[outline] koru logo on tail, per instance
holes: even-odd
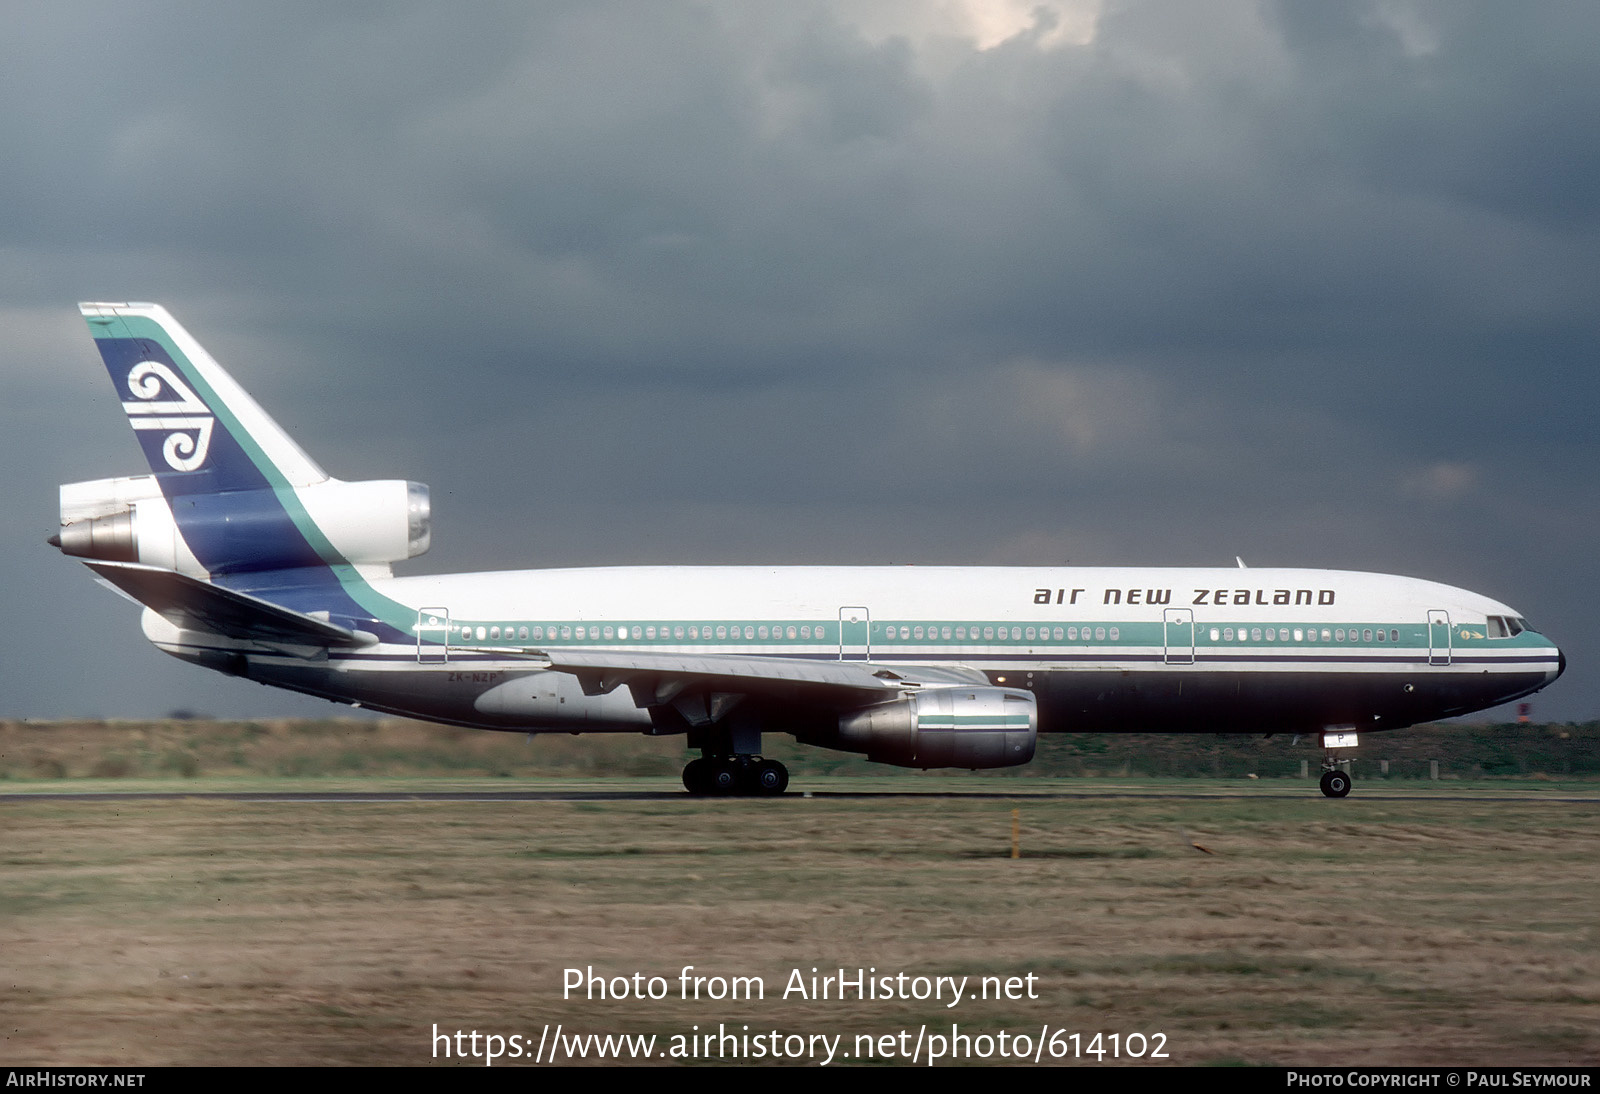
[[[189,387],[164,363],[146,360],[135,365],[128,374],[128,388],[134,399],[122,404],[135,431],[170,431],[162,446],[162,453],[168,465],[178,471],[195,471],[203,465],[207,457],[215,419]],[[161,398],[165,387],[168,398]]]

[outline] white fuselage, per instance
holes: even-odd
[[[625,567],[417,576],[364,581],[355,598],[383,601],[392,630],[442,642],[426,647],[393,632],[384,642],[308,664],[294,654],[249,653],[252,677],[378,708],[489,728],[651,730],[651,715],[622,694],[584,695],[568,681],[551,681],[549,704],[511,709],[482,698],[509,679],[541,671],[536,653],[572,649],[865,661],[912,675],[920,668],[960,668],[1038,696],[1042,730],[1308,731],[1334,725],[1388,728],[1504,702],[1541,687],[1560,672],[1560,650],[1534,631],[1490,638],[1490,617],[1518,618],[1510,607],[1478,594],[1433,582],[1381,574],[1303,569],[981,568],[903,567]],[[152,639],[180,657],[195,638],[151,617]]]

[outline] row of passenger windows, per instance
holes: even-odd
[[[462,641],[529,640],[670,640],[782,640],[829,641],[828,631],[824,625],[667,626],[642,626],[558,625],[542,626],[459,626],[456,631]],[[972,640],[1080,641],[1080,627],[1001,627],[972,625],[935,627],[888,626],[883,633],[889,640],[936,639],[966,641],[970,632]],[[1081,640],[1120,641],[1119,627],[1081,627]]]
[[[1228,627],[1222,628],[1211,627],[1209,633],[1211,642],[1251,641],[1338,642],[1399,642],[1399,629],[1348,628],[1305,628],[1237,628]]]
[[[827,628],[822,625],[758,625],[735,626],[689,625],[602,626],[598,625],[553,625],[547,626],[461,626],[456,630],[461,640],[533,640],[641,640],[701,640],[720,639],[774,640],[793,639],[827,641]]]
[[[1060,641],[1119,640],[1121,630],[1117,627],[1033,627],[953,626],[891,626],[886,627],[885,635],[888,640],[918,640],[925,639],[966,641],[970,632],[972,640],[997,640]]]
[[[456,631],[462,641],[595,640],[782,640],[829,641],[825,625],[647,625],[643,626],[561,625],[460,626]],[[890,625],[883,630],[886,640],[945,640],[972,641],[1120,641],[1119,627],[1082,627],[906,626]],[[1280,642],[1399,642],[1399,629],[1367,628],[1256,628],[1210,627],[1210,642],[1256,641]]]

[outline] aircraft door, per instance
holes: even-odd
[[[1187,608],[1169,608],[1164,610],[1165,664],[1193,664],[1195,647],[1193,611]]]
[[[1448,612],[1443,610],[1428,610],[1429,650],[1429,665],[1451,665],[1452,649],[1451,625]]]
[[[839,660],[870,660],[870,636],[871,626],[869,610],[861,605],[839,608]]]
[[[450,614],[446,607],[425,607],[419,609],[415,631],[417,638],[417,662],[422,663],[442,663],[448,660],[450,628]]]

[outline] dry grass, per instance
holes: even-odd
[[[1010,802],[896,797],[880,799],[787,798],[782,801],[303,805],[217,802],[1,803],[0,969],[5,1055],[10,1064],[427,1063],[432,1027],[536,1036],[547,1021],[581,1032],[682,1032],[724,1023],[808,1034],[880,1033],[960,1022],[965,1031],[1166,1032],[1172,1063],[1591,1064],[1600,1050],[1599,816],[1592,805],[1288,801],[1024,801],[1022,860],[1009,859]],[[1041,998],[1032,1002],[811,1002],[778,998],[790,969],[816,967],[962,976],[1038,974]],[[707,974],[763,976],[768,998],[752,1004],[562,1000],[564,968],[675,978],[685,964]],[[1179,834],[1180,826],[1216,854],[1199,854]]]

